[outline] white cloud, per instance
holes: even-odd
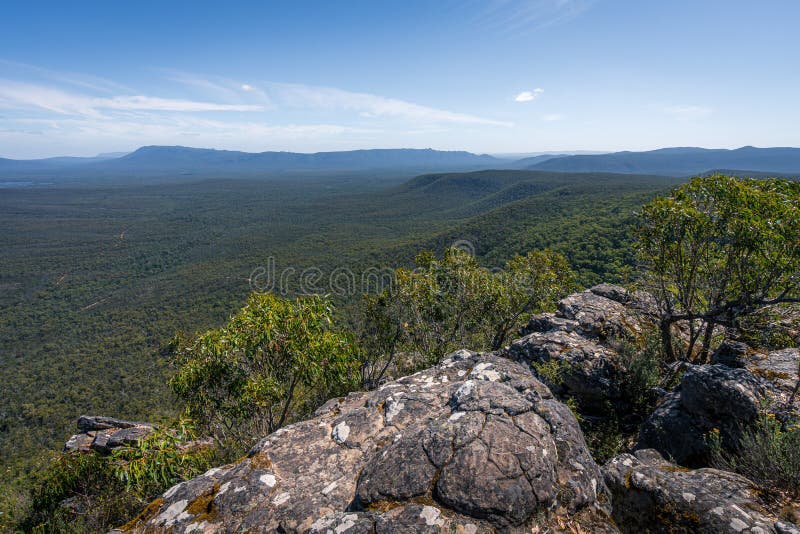
[[[220,101],[227,104],[240,104],[255,103],[267,107],[271,106],[270,100],[264,92],[253,85],[221,77],[208,77],[190,73],[168,69],[164,70],[168,79],[190,88],[192,91],[205,98]]]
[[[131,111],[166,111],[189,112],[222,111],[261,111],[263,106],[222,104],[180,99],[171,99],[138,95],[127,95],[111,97],[96,97],[72,93],[48,87],[0,79],[0,107],[20,109],[31,108],[65,114],[100,116],[102,110]]]
[[[545,91],[541,88],[537,88],[532,91],[524,91],[520,93],[516,96],[514,100],[521,103],[532,101],[538,98]]]
[[[687,105],[674,105],[664,108],[664,111],[678,120],[685,121],[691,121],[701,119],[706,117],[713,113],[713,109],[705,106]]]
[[[264,107],[256,105],[235,105],[204,102],[143,96],[121,96],[108,99],[92,99],[92,103],[99,108],[104,108],[122,110],[150,110],[193,112],[214,111],[261,111]]]
[[[365,118],[396,117],[419,123],[436,123],[479,124],[506,127],[514,126],[510,122],[495,120],[474,115],[435,108],[392,98],[365,93],[351,92],[335,88],[297,84],[287,84],[269,83],[268,93],[280,103],[290,107],[327,109],[353,111]]]
[[[550,122],[563,120],[563,115],[557,113],[553,113],[551,114],[546,114],[542,116],[542,120]]]

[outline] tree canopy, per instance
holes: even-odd
[[[188,414],[214,435],[222,440],[233,437],[241,439],[268,434],[280,427],[295,413],[303,413],[305,406],[349,382],[355,365],[354,350],[350,337],[336,330],[333,324],[333,307],[325,297],[313,296],[288,299],[271,294],[254,293],[243,307],[222,328],[210,330],[192,339],[177,337],[174,347],[179,369],[170,382],[174,391],[185,403]]]
[[[659,303],[665,348],[672,355],[672,346],[669,340],[671,325],[678,321],[687,321],[689,326],[689,344],[685,356],[691,359],[696,342],[703,335],[701,356],[706,358],[714,326],[736,327],[740,318],[769,305],[800,301],[800,183],[781,179],[743,179],[721,175],[695,178],[674,190],[671,195],[657,198],[643,208],[637,230],[637,253],[643,269],[644,281]]]

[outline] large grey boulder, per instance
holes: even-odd
[[[758,493],[750,481],[739,475],[714,469],[689,470],[668,462],[655,450],[647,449],[613,458],[602,468],[606,483],[613,495],[613,518],[624,533],[673,533],[677,532],[709,534],[772,533],[800,533],[795,525],[779,521],[757,498]]]
[[[744,369],[736,369],[718,364],[710,365],[689,366],[684,373],[680,384],[673,392],[669,393],[642,425],[636,449],[652,448],[680,464],[690,466],[702,466],[707,464],[708,447],[705,438],[714,428],[719,430],[724,444],[732,446],[737,443],[742,431],[755,420],[767,395],[768,387],[763,380]]]
[[[526,532],[537,526],[554,530],[560,524],[595,532],[616,532],[608,517],[609,503],[602,475],[590,455],[574,415],[524,366],[499,356],[460,351],[447,357],[438,366],[387,384],[375,391],[354,394],[327,402],[312,419],[285,427],[262,440],[238,463],[213,470],[170,489],[148,509],[133,530],[137,532],[337,532],[487,532],[496,530]]]
[[[745,368],[749,356],[753,351],[746,343],[731,340],[724,340],[712,355],[710,363],[725,365],[734,368]]]
[[[771,384],[776,399],[786,396],[781,400],[788,401],[788,396],[796,389],[800,371],[800,348],[789,348],[768,352],[758,351],[741,342],[727,340],[712,354],[711,363],[717,363],[732,367],[746,369],[753,374],[763,378]]]

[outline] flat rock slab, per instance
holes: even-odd
[[[154,431],[153,424],[147,423],[130,421],[101,416],[93,416],[81,415],[77,421],[79,433],[70,437],[65,444],[64,451],[88,453],[93,451],[103,454],[108,454],[116,447],[134,445]]]

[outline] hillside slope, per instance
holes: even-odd
[[[165,383],[170,367],[158,350],[178,330],[192,331],[220,324],[248,296],[250,274],[273,257],[278,270],[295,269],[278,290],[296,291],[300,272],[309,266],[322,270],[323,280],[339,266],[360,274],[367,268],[409,266],[420,249],[442,250],[457,240],[469,240],[484,265],[497,266],[517,252],[545,246],[564,252],[578,269],[582,283],[619,280],[631,259],[624,250],[634,212],[644,201],[678,183],[674,178],[525,171],[485,171],[459,174],[431,174],[389,188],[377,178],[372,182],[334,176],[299,180],[205,180],[149,186],[134,183],[6,189],[0,197],[0,226],[9,230],[0,236],[0,371],[6,379],[5,395],[0,396],[0,454],[12,477],[24,477],[34,457],[64,439],[76,413],[109,413],[133,420],[154,420],[172,408]],[[358,293],[338,298],[344,309],[358,297]]]

